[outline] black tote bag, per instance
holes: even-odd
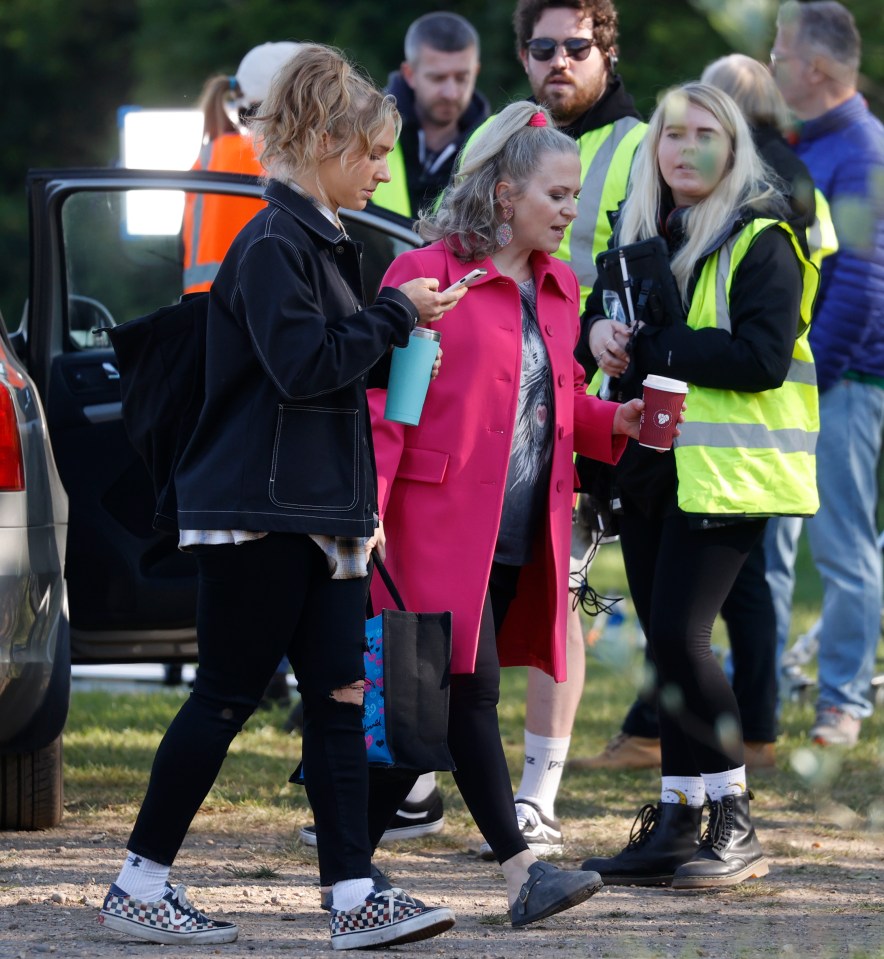
[[[374,564],[398,608],[386,609],[366,622],[366,638],[364,651],[365,689],[363,704],[363,727],[369,764],[381,768],[398,768],[417,772],[452,771],[455,765],[447,744],[451,648],[452,612],[409,612],[383,563],[375,552]],[[304,782],[303,762],[299,764],[289,781],[300,785]]]
[[[384,565],[375,553],[375,566],[398,608],[384,610],[366,623],[366,683],[363,724],[370,764],[420,771],[452,771],[455,767],[447,745],[452,612],[409,612]]]

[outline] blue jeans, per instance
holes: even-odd
[[[811,553],[823,583],[823,600],[819,655],[819,707],[834,706],[861,720],[871,715],[873,707],[868,695],[881,631],[882,585],[882,555],[877,543],[876,512],[877,494],[877,465],[881,450],[884,421],[884,388],[845,379],[819,397],[821,425],[817,453],[817,479],[821,503],[819,513],[807,523]]]
[[[764,545],[766,577],[771,593],[776,619],[776,669],[779,676],[782,655],[788,645],[795,580],[795,564],[803,521],[802,517],[782,516],[769,519],[764,536]]]

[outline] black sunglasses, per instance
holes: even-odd
[[[560,42],[553,39],[544,37],[532,39],[526,43],[527,52],[534,60],[543,62],[551,60],[560,46],[563,50],[565,56],[573,60],[582,61],[588,58],[592,48],[595,44],[595,40],[578,37],[572,37]]]

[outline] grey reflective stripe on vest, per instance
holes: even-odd
[[[211,283],[215,278],[220,267],[220,261],[202,265],[187,267],[184,271],[184,287],[188,288],[195,285],[207,282]]]
[[[789,370],[786,377],[786,382],[795,383],[811,386],[817,386],[817,380],[815,363],[804,360],[800,360],[793,357],[791,361]]]
[[[597,280],[597,271],[593,252],[598,218],[600,213],[606,179],[616,151],[627,134],[642,121],[632,117],[625,117],[614,122],[613,128],[592,159],[581,187],[581,194],[578,203],[578,217],[571,227],[570,244],[570,264],[582,286],[592,288]]]
[[[732,329],[727,292],[727,283],[730,272],[731,262],[734,247],[740,234],[736,234],[727,240],[719,250],[716,277],[716,327],[731,333]]]
[[[201,232],[204,203],[204,192],[193,194],[193,204],[191,221],[190,244],[190,262],[185,264],[183,285],[186,288],[197,283],[204,282],[204,277],[197,277],[205,268],[195,266],[198,255],[199,240]],[[202,146],[195,169],[208,170],[211,160],[213,146],[211,140]],[[220,264],[215,264],[213,275],[207,277],[210,282],[213,278]]]
[[[679,446],[700,446],[721,448],[774,449],[784,454],[799,453],[814,454],[818,432],[794,429],[771,430],[762,424],[746,424],[695,422],[684,422],[680,427],[681,434],[676,441]]]
[[[806,238],[811,256],[820,251],[823,245],[822,226],[819,216],[815,216],[813,222],[806,230]]]

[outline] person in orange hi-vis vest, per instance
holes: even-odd
[[[264,171],[258,159],[245,121],[266,96],[274,75],[301,48],[299,43],[284,41],[263,44],[247,52],[234,76],[221,74],[210,77],[205,84],[199,101],[204,115],[203,145],[193,169],[263,175]],[[205,193],[188,193],[186,200],[182,229],[183,251],[183,290],[185,294],[208,290],[230,244],[239,231],[265,205],[262,200]]]

